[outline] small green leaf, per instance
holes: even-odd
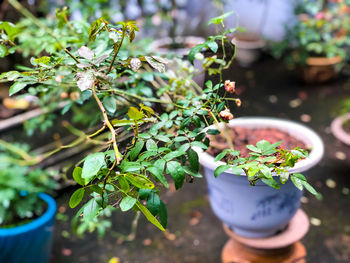
[[[134,198],[130,196],[125,196],[122,200],[120,204],[120,208],[122,212],[127,211],[131,209],[135,204],[137,200]]]
[[[289,173],[287,172],[283,172],[279,175],[280,177],[280,181],[283,185],[284,184],[288,181],[289,177]]]
[[[146,147],[148,151],[156,151],[158,150],[158,146],[157,145],[153,139],[149,139],[148,141],[147,139],[146,146]]]
[[[276,189],[280,189],[280,185],[272,178],[266,179],[268,178],[262,178],[261,181],[267,185],[271,187]]]
[[[139,189],[139,194],[138,192],[139,198],[139,199],[144,200],[149,198],[147,197],[151,194],[152,190],[150,189]]]
[[[226,18],[232,14],[233,14],[233,11],[229,12],[228,12],[220,16],[216,17],[213,18],[209,20],[208,25],[213,24],[218,24],[223,23],[223,22]]]
[[[152,82],[154,80],[154,76],[153,73],[149,72],[143,72],[141,76],[143,80],[150,82]]]
[[[103,102],[102,100],[103,105],[108,112],[108,113],[113,114],[116,112],[117,106],[115,98],[110,96],[106,96],[105,98],[104,96]]]
[[[11,96],[15,94],[23,89],[27,86],[27,83],[21,82],[16,82],[12,85],[11,86],[9,90],[9,96]]]
[[[130,183],[138,188],[151,189],[155,188],[153,182],[146,177],[142,175],[138,174],[126,174],[125,177]]]
[[[212,135],[216,135],[220,134],[220,131],[216,129],[208,129],[207,132],[207,134]]]
[[[90,185],[89,189],[94,192],[97,193],[102,196],[103,192],[103,189],[97,185],[95,183],[94,185]]]
[[[196,172],[200,171],[199,170],[199,158],[197,152],[192,149],[190,149],[187,153],[191,168]]]
[[[272,178],[272,176],[271,169],[265,165],[259,165],[259,168],[262,174],[267,178]]]
[[[186,154],[184,153],[186,152],[180,151],[173,151],[169,153],[164,156],[163,158],[165,161],[169,161],[175,158],[179,157]]]
[[[316,196],[320,194],[307,182],[305,181],[304,180],[303,184],[305,188],[306,189],[312,194]]]
[[[173,139],[174,141],[175,142],[179,142],[186,141],[189,139],[187,137],[183,136],[178,136]]]
[[[303,188],[303,186],[311,193],[314,195],[318,196],[319,194],[307,181],[304,175],[303,175],[299,173],[294,173],[296,174],[291,175],[291,179],[294,184],[298,189],[302,190]]]
[[[293,174],[294,175],[290,175],[292,176],[290,177],[294,185],[301,191],[303,190],[303,185],[302,180],[301,180]]]
[[[169,187],[168,183],[163,173],[163,170],[162,170],[157,167],[154,166],[152,167],[147,168],[147,172],[148,171],[155,177],[167,188]],[[163,168],[164,170],[164,165]]]
[[[218,45],[214,40],[212,41],[206,42],[206,43],[208,47],[212,52],[216,53],[218,49]]]
[[[208,146],[205,144],[201,142],[197,141],[193,141],[192,143],[191,141],[191,146],[197,147],[201,148],[205,150],[208,149]]]
[[[144,114],[136,108],[134,107],[130,107],[127,114],[130,119],[135,120],[139,120],[143,118],[144,116]]]
[[[144,141],[140,140],[138,141],[137,141],[135,145],[130,151],[130,152],[129,156],[131,161],[135,160],[136,158],[139,154],[144,146]]]
[[[148,209],[154,216],[158,214],[160,209],[160,199],[157,193],[151,192],[148,198],[147,203],[147,207]]]
[[[82,200],[84,196],[85,191],[84,188],[80,188],[78,189],[74,192],[70,198],[69,202],[69,206],[72,208],[75,208]]]
[[[90,155],[89,155],[85,158],[84,165],[83,165],[81,177],[85,180],[85,184],[89,183],[102,167],[104,164],[105,166],[105,159],[104,161],[105,156],[104,153],[100,152],[96,153],[94,153]]]
[[[246,145],[246,148],[250,150],[251,151],[259,153],[261,153],[261,150],[256,147],[253,145]]]
[[[164,231],[165,231],[164,227],[159,223],[157,219],[153,216],[149,210],[138,201],[137,200],[136,205],[149,221],[161,230]]]
[[[220,165],[222,166],[218,166],[215,170],[214,172],[214,176],[217,177],[222,173],[228,170],[228,168],[229,170],[231,166],[229,165]]]
[[[81,175],[82,175],[82,168],[78,166],[74,168],[73,173],[73,177],[75,181],[79,184],[83,186],[85,185],[85,182]]]
[[[164,135],[157,135],[156,138],[157,139],[160,141],[167,143],[171,141],[172,140],[168,139],[170,138]]]
[[[99,210],[99,206],[95,199],[91,199],[86,205],[83,211],[83,219],[86,221],[92,221],[96,216]]]
[[[160,200],[160,205],[159,214],[160,222],[165,229],[167,226],[167,217],[168,219],[167,210],[165,204],[161,201]]]
[[[227,154],[227,152],[225,151],[223,151],[217,155],[214,160],[215,162],[219,161],[224,158]]]
[[[118,179],[118,181],[123,192],[124,191],[126,194],[130,189],[128,181],[123,177],[125,176],[119,176]]]
[[[260,168],[257,166],[251,166],[253,167],[249,167],[248,172],[248,177],[254,177],[257,172],[259,172]]]
[[[185,180],[185,173],[184,169],[179,165],[181,164],[175,161],[171,161],[167,163],[167,169],[168,173],[170,173],[174,181],[176,190],[181,188]]]
[[[8,53],[6,46],[2,44],[0,44],[0,58],[1,58],[5,57]]]
[[[188,59],[191,63],[192,65],[194,61],[194,59],[196,54],[200,52],[203,48],[205,48],[206,45],[203,43],[201,44],[200,44],[196,46],[191,49],[188,55]]]

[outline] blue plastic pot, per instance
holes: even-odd
[[[43,215],[27,224],[12,228],[0,229],[0,263],[45,263],[49,262],[51,251],[53,235],[53,229],[57,207],[54,199],[48,195],[42,193],[39,194],[40,198],[46,202],[48,206],[47,210]]]
[[[220,165],[226,164],[220,161],[215,163],[212,156],[196,148],[199,155],[199,160],[204,169],[205,176],[207,180],[209,193],[209,198],[211,207],[216,216],[237,234],[249,238],[259,238],[271,236],[284,229],[295,214],[300,205],[300,201],[302,196],[302,192],[294,186],[290,180],[278,190],[272,188],[259,181],[255,186],[250,186],[245,174],[237,175],[232,173],[232,170],[225,171],[216,178],[214,176],[214,170]],[[272,118],[254,117],[240,118],[231,120],[228,125],[232,127],[238,126],[248,128],[276,128],[287,133],[300,140],[307,146],[311,146],[311,151],[308,158],[300,161],[293,167],[288,170],[293,173],[305,172],[317,164],[322,158],[324,151],[324,146],[320,137],[313,131],[303,125],[290,121]],[[207,128],[215,128],[215,126]]]

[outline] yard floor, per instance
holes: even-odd
[[[292,72],[287,71],[282,63],[266,57],[248,70],[235,65],[224,74],[224,80],[229,79],[236,82],[237,91],[243,103],[241,108],[232,110],[235,116],[268,116],[284,118],[301,122],[317,131],[325,142],[325,156],[318,166],[308,172],[308,179],[323,196],[323,200],[318,200],[306,192],[303,200],[302,209],[307,213],[311,221],[310,231],[302,241],[307,250],[307,261],[321,263],[350,262],[350,147],[336,140],[330,132],[330,123],[337,114],[336,108],[340,101],[346,97],[350,98],[350,82],[345,76],[332,83],[316,86],[306,85],[299,82]],[[96,234],[87,234],[84,239],[79,239],[71,233],[69,220],[62,220],[66,217],[71,218],[75,212],[66,206],[73,188],[68,189],[57,196],[61,220],[56,221],[54,243],[52,258],[52,263],[87,262],[100,263],[104,262],[137,263],[178,263],[183,262],[214,263],[220,262],[221,250],[228,238],[223,231],[221,223],[212,212],[209,205],[205,179],[197,179],[192,183],[187,183],[181,191],[176,192],[173,188],[162,194],[168,208],[168,232],[164,233],[158,230],[141,216],[135,240],[126,242],[117,237],[118,233],[128,234],[134,216],[133,212],[125,214],[115,213],[112,218],[112,230],[107,232],[104,238],[99,240]]]

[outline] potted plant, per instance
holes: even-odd
[[[331,125],[331,130],[334,136],[339,140],[345,144],[350,145],[350,128],[349,130],[350,114],[349,110],[350,108],[350,100],[348,99],[347,99],[343,101],[341,109],[341,116],[336,117],[332,122]]]
[[[0,262],[34,262],[49,262],[53,235],[53,228],[56,211],[56,201],[46,193],[50,193],[55,188],[56,184],[52,176],[52,172],[40,169],[32,169],[21,162],[17,162],[18,157],[25,159],[31,158],[27,151],[28,147],[24,145],[10,144],[0,140],[0,205],[0,246],[1,250],[0,257]]]
[[[232,40],[232,43],[237,46],[237,53],[236,57],[239,64],[243,67],[249,67],[260,58],[261,50],[261,49],[265,47],[266,43],[259,35],[243,33],[244,34],[239,34],[235,36]]]
[[[284,51],[289,53],[286,56],[286,62],[291,68],[296,68],[302,80],[307,83],[320,83],[328,81],[335,78],[342,67],[342,63],[346,57],[346,47],[349,40],[349,3],[341,1],[314,1],[310,2],[306,1],[297,7],[295,12],[298,18],[297,23],[288,27],[288,31],[286,35],[286,39],[272,46],[272,51],[275,56],[280,57]]]
[[[208,183],[210,204],[215,214],[238,235],[251,238],[258,238],[270,236],[284,229],[295,214],[300,205],[300,201],[304,187],[312,193],[316,194],[315,190],[307,183],[305,177],[300,173],[305,172],[317,164],[323,156],[324,148],[322,141],[316,133],[300,124],[286,120],[258,117],[232,119],[226,129],[222,122],[218,127],[225,136],[221,136],[221,143],[213,137],[212,148],[206,152],[198,150],[199,160],[204,169],[204,173]],[[311,149],[309,154],[299,148],[292,149],[291,147],[302,146],[307,149]],[[208,128],[213,129],[215,125]]]

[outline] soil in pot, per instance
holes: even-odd
[[[227,128],[228,135],[232,138],[232,142],[235,150],[240,151],[242,157],[248,157],[250,152],[245,146],[249,144],[256,145],[257,142],[261,140],[266,140],[272,143],[282,141],[280,147],[287,149],[292,149],[298,147],[302,149],[306,149],[307,148],[305,144],[288,133],[275,128],[254,128],[232,127]],[[224,149],[229,148],[225,137],[220,134],[211,138],[211,147],[207,151],[210,155],[215,156],[219,154]],[[224,160],[226,161],[231,159],[233,156],[227,155]]]

